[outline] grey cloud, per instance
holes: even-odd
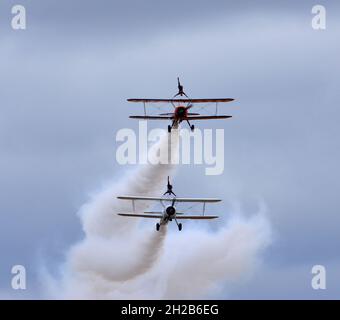
[[[48,251],[51,265],[60,260],[60,252],[82,236],[76,212],[91,190],[97,189],[104,181],[124,174],[114,160],[116,130],[123,127],[137,128],[137,123],[128,119],[128,115],[142,111],[124,100],[131,96],[171,96],[176,88],[175,78],[180,75],[187,91],[193,96],[230,96],[236,98],[235,103],[223,107],[222,111],[234,115],[231,121],[199,124],[203,128],[225,128],[226,165],[224,176],[206,178],[202,167],[181,166],[175,181],[177,193],[187,195],[221,196],[226,200],[222,208],[227,217],[234,201],[239,201],[245,214],[257,205],[259,198],[265,202],[277,237],[265,260],[271,269],[273,286],[247,292],[247,285],[236,292],[239,297],[264,297],[278,292],[284,281],[278,279],[278,272],[283,278],[301,277],[301,265],[307,267],[316,260],[331,264],[334,269],[339,268],[337,257],[339,214],[339,143],[339,63],[339,26],[335,18],[340,6],[333,2],[325,2],[328,10],[328,29],[321,33],[310,28],[310,9],[315,1],[286,2],[215,2],[186,2],[180,7],[179,2],[160,3],[150,2],[74,2],[70,5],[59,1],[27,2],[29,29],[23,33],[15,33],[7,27],[5,15],[12,2],[1,3],[0,92],[0,171],[1,253],[7,267],[21,259],[35,272],[36,255],[30,252],[41,249]],[[307,291],[301,290],[294,297],[311,297]],[[339,291],[333,290],[328,296],[333,298]],[[209,179],[209,189],[202,188]]]

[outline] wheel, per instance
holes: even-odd
[[[194,131],[195,127],[194,125],[191,125],[190,129],[191,127],[191,131]]]
[[[171,133],[171,127],[172,126],[168,125],[168,132]]]
[[[156,229],[158,232],[160,228],[160,224],[158,222],[156,225]]]
[[[179,222],[178,227],[179,231],[183,230],[182,229],[182,224],[180,223]]]

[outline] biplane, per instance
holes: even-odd
[[[119,196],[116,198],[123,200],[132,200],[132,212],[118,213],[117,214],[124,217],[147,218],[155,219],[159,219],[159,221],[156,225],[156,230],[159,231],[161,226],[166,225],[173,220],[176,222],[179,231],[183,230],[182,229],[182,224],[178,222],[178,220],[187,219],[205,220],[209,220],[218,218],[218,215],[206,215],[205,212],[206,203],[213,203],[220,202],[220,199],[212,198],[180,198],[175,196],[167,197],[161,197],[132,196]],[[135,201],[159,201],[163,208],[163,211],[148,211],[140,213],[135,213]],[[177,211],[176,206],[177,203],[203,203],[202,215],[189,215],[181,211]],[[168,182],[167,189],[169,190],[170,181],[168,177]],[[175,195],[172,191],[172,185],[171,188],[171,195]]]
[[[156,120],[166,120],[171,121],[171,125],[168,125],[168,132],[171,132],[172,128],[177,128],[181,122],[186,121],[190,127],[191,131],[194,131],[195,126],[189,122],[192,121],[201,120],[224,119],[233,117],[229,115],[218,115],[218,103],[225,103],[230,102],[235,100],[231,98],[198,99],[192,99],[187,96],[183,91],[183,87],[178,78],[178,86],[179,90],[177,94],[173,98],[169,99],[143,99],[135,98],[126,100],[129,102],[139,103],[143,103],[144,109],[144,115],[141,116],[137,115],[133,115],[129,117],[133,119]],[[155,115],[147,115],[147,108],[149,104],[156,105],[165,104],[170,104],[173,108],[173,112],[162,113]],[[200,109],[203,109],[202,105],[210,103],[215,103],[215,113],[208,115],[202,115],[196,112],[191,112],[191,109],[196,106],[200,106]],[[177,96],[181,96],[181,98],[176,98]],[[182,98],[184,94],[186,98]]]

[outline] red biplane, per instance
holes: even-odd
[[[218,115],[218,103],[224,103],[234,101],[234,99],[229,98],[207,99],[192,99],[187,97],[183,90],[183,87],[180,83],[178,78],[178,84],[179,92],[171,99],[129,99],[126,101],[133,102],[139,102],[143,103],[144,107],[144,115],[140,116],[129,116],[134,119],[157,120],[168,120],[172,121],[172,124],[168,126],[168,132],[171,132],[171,128],[177,128],[182,121],[186,121],[190,127],[193,132],[195,126],[190,124],[190,120],[200,120],[223,119],[231,118],[233,116],[225,115]],[[165,113],[161,113],[157,115],[148,115],[146,111],[147,104],[152,104],[154,105],[161,104],[164,103],[171,104],[173,108],[173,112]],[[190,109],[200,104],[206,104],[209,103],[215,103],[215,110],[214,114],[210,115],[202,115],[197,113],[190,112]],[[182,96],[184,95],[188,98],[174,98],[178,95]],[[199,109],[203,109],[202,107]]]

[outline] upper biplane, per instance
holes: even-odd
[[[186,121],[193,132],[195,126],[190,124],[190,121],[195,120],[200,120],[223,119],[231,118],[233,116],[227,115],[218,115],[218,103],[224,103],[234,101],[234,99],[230,98],[201,99],[192,99],[187,96],[184,91],[183,87],[180,82],[178,77],[178,92],[173,98],[169,99],[129,99],[126,101],[133,102],[139,102],[143,103],[144,107],[144,115],[140,116],[129,116],[134,119],[157,120],[170,120],[172,125],[168,125],[168,132],[171,132],[171,128],[177,128],[182,121]],[[157,105],[165,103],[169,104],[173,106],[173,111],[166,113],[162,113],[155,115],[147,115],[147,104]],[[189,112],[193,107],[204,104],[208,104],[209,103],[215,103],[215,110],[214,114],[206,115],[201,115],[196,112]],[[175,98],[178,96],[183,96],[183,95],[187,98]],[[201,106],[200,109],[204,109]]]
[[[159,219],[159,223],[156,224],[156,230],[159,231],[161,225],[166,225],[174,219],[180,232],[182,229],[182,224],[177,221],[179,219],[197,219],[201,220],[214,219],[219,217],[216,215],[205,215],[205,209],[206,203],[213,203],[220,202],[220,199],[212,198],[182,198],[176,197],[172,191],[172,186],[168,178],[167,192],[163,195],[169,193],[171,197],[157,197],[135,196],[119,196],[116,198],[123,200],[132,200],[132,212],[116,213],[121,216],[128,217],[151,218]],[[188,215],[183,212],[177,211],[175,204],[177,203],[203,203],[203,208],[202,215]],[[139,201],[159,201],[163,207],[163,211],[148,211],[140,213],[135,213],[135,201]],[[170,205],[165,204],[170,202]],[[171,187],[169,190],[169,184]]]

